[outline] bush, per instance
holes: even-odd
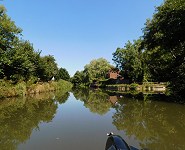
[[[12,84],[12,83],[11,81],[1,80],[0,81],[0,98],[12,97],[17,96],[21,96],[25,95],[26,89],[26,84],[25,82],[21,82],[16,84]]]

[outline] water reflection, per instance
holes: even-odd
[[[128,136],[133,136],[140,141],[142,147],[146,147],[152,149],[162,149],[160,150],[169,149],[185,149],[185,142],[184,144],[185,136],[185,113],[184,106],[170,103],[158,102],[148,102],[148,103],[141,101],[126,99],[124,98],[120,100],[122,106],[116,108],[116,112],[113,116],[113,123],[117,128],[119,130],[124,130]]]
[[[108,100],[109,100],[109,95],[101,90],[99,89],[94,90],[84,89],[76,89],[78,90],[74,90],[73,93],[76,99],[80,100],[84,102],[84,106],[90,110],[91,112],[96,113],[100,115],[103,115],[107,113],[110,109],[112,105],[111,104]]]
[[[68,99],[70,95],[69,92],[65,92],[57,91],[55,94],[55,98],[54,96],[55,101],[56,101],[60,104],[64,104]]]
[[[124,131],[128,138],[134,137],[140,144],[140,148],[148,148],[152,150],[161,150],[172,149],[185,150],[185,144],[185,111],[184,106],[179,104],[156,101],[156,99],[159,100],[159,96],[143,95],[144,94],[132,95],[124,95],[120,96],[120,94],[115,94],[111,93],[105,93],[99,90],[90,90],[84,89],[86,90],[78,90],[74,92],[75,97],[80,100],[84,101],[84,106],[90,109],[91,112],[97,113],[101,115],[107,113],[112,106],[116,111],[112,117],[112,124],[120,131]],[[120,105],[115,105],[117,103]]]
[[[57,109],[57,99],[59,103],[61,103],[66,101],[69,95],[69,93],[61,93],[55,96],[55,94],[53,93],[50,93],[46,94],[42,94],[34,95],[30,97],[23,98],[5,99],[4,101],[0,101],[0,149],[5,150],[9,149],[13,150],[18,148],[16,147],[21,143],[23,143],[30,138],[31,132],[32,134],[33,129],[39,130],[39,123],[44,122],[49,122],[53,119]],[[52,98],[57,97],[54,99]]]
[[[136,94],[132,95],[128,94],[119,94],[107,92],[100,90],[76,89],[72,92],[75,97],[71,96],[69,98],[69,93],[57,92],[59,93],[51,93],[35,95],[31,97],[26,97],[23,99],[7,99],[3,101],[0,101],[0,150],[9,149],[14,150],[18,148],[26,148],[33,144],[42,145],[38,139],[43,138],[44,148],[46,149],[50,149],[55,146],[59,149],[72,149],[75,147],[79,147],[83,150],[82,146],[91,149],[102,149],[105,145],[106,139],[105,132],[109,132],[113,130],[118,133],[123,133],[121,136],[125,139],[132,145],[136,141],[136,145],[141,148],[147,148],[151,150],[163,150],[170,149],[185,150],[185,112],[184,105],[159,101],[161,97],[157,96],[154,98],[150,95]],[[39,125],[44,122],[46,123],[53,122],[51,129],[50,127],[43,129],[46,124]],[[42,127],[42,131],[37,136],[36,131],[31,139],[31,134],[36,130],[41,130]],[[28,140],[31,140],[30,145],[26,145]],[[42,137],[48,137],[48,141]],[[82,142],[85,141],[83,145],[78,143]],[[57,139],[60,136],[61,142]],[[22,147],[18,147],[21,145],[22,143]]]

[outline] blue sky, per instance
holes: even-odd
[[[128,40],[132,41],[142,35],[142,29],[147,18],[152,18],[152,16],[155,11],[155,6],[160,6],[163,2],[163,0],[49,0],[4,0],[0,2],[6,7],[7,13],[15,23],[18,26],[23,29],[23,39],[28,40],[33,44],[35,50],[42,50],[42,55],[52,55],[54,56],[59,67],[66,68],[72,77],[77,70],[83,70],[84,66],[89,63],[92,59],[96,59],[102,57],[108,60],[112,64],[114,65],[112,61],[112,54],[116,49],[118,47],[124,47],[124,45]]]

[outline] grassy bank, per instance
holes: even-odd
[[[72,84],[70,82],[62,80],[56,81],[58,82],[53,81],[44,83],[38,83],[30,85],[28,85],[24,82],[16,83],[18,84],[13,84],[9,81],[0,80],[0,99],[3,98],[19,96],[22,96],[31,94],[42,93],[51,91],[55,91],[59,90],[66,91],[66,92],[70,90],[72,88]]]

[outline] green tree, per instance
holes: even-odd
[[[10,50],[10,54],[7,58],[11,61],[10,62],[9,68],[6,68],[5,73],[5,74],[7,78],[15,81],[19,81],[21,79],[25,81],[28,81],[31,77],[36,76],[36,70],[40,56],[40,54],[39,52],[35,52],[33,47],[31,43],[28,41],[19,41],[14,48]]]
[[[53,56],[49,55],[47,56],[45,56],[40,58],[37,70],[37,74],[41,81],[49,81],[56,75],[58,70],[57,65],[55,61],[55,58]]]
[[[39,77],[41,81],[48,81],[52,79],[57,73],[58,70],[57,65],[53,56],[46,56],[42,57],[40,56],[40,52],[35,52],[32,44],[28,41],[20,40],[22,30],[16,26],[14,22],[7,16],[5,7],[1,6],[0,7],[0,79],[7,78],[5,79],[16,81],[16,82],[21,80],[32,83],[38,80]],[[64,78],[68,79],[67,72],[63,71],[66,73]]]
[[[11,50],[19,40],[19,36],[21,35],[22,30],[16,26],[14,22],[7,16],[5,7],[4,6],[0,6],[0,78],[1,78],[5,77],[4,73],[7,68],[9,68],[11,62],[10,61],[8,57]]]
[[[143,44],[146,50],[147,55],[146,60],[149,70],[153,77],[155,79],[159,81],[170,81],[173,91],[176,95],[181,94],[179,95],[184,95],[185,85],[185,33],[184,35],[185,27],[185,0],[166,0],[163,5],[162,5],[156,9],[156,12],[151,20],[148,20],[144,29]]]
[[[111,66],[110,64],[107,60],[103,58],[98,58],[100,59],[95,59],[90,62],[89,64],[85,65],[84,70],[84,74],[85,72],[86,76],[88,76],[90,82],[92,83],[93,80],[104,80],[106,76],[106,75],[111,68],[113,68],[112,64]]]
[[[72,78],[71,77],[71,82],[76,86],[82,84],[83,83],[83,79],[84,75],[83,71],[76,71],[76,72]]]
[[[55,80],[63,79],[64,80],[69,81],[70,80],[70,76],[68,72],[65,68],[60,68],[55,76]]]
[[[141,40],[139,39],[140,40],[135,40],[133,44],[129,41],[126,43],[124,48],[117,48],[116,52],[113,53],[113,59],[112,59],[116,65],[116,67],[120,69],[122,71],[123,75],[125,78],[129,78],[132,81],[136,81],[141,82],[143,79],[143,64],[142,51],[140,49],[141,44]]]

